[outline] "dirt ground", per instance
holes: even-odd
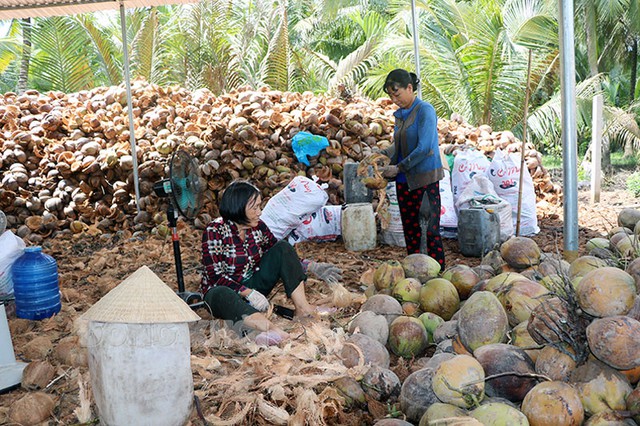
[[[63,305],[61,313],[50,319],[39,321],[16,319],[9,308],[9,323],[17,360],[28,362],[41,359],[54,367],[40,386],[42,391],[54,398],[53,414],[43,424],[55,425],[86,424],[87,420],[97,425],[95,408],[82,419],[73,411],[79,409],[81,402],[79,383],[87,384],[87,370],[86,355],[79,346],[74,330],[74,320],[129,275],[143,265],[147,265],[170,287],[177,288],[174,267],[171,240],[153,235],[132,235],[126,231],[113,235],[90,232],[68,238],[48,239],[43,245],[44,250],[58,261]],[[603,235],[616,225],[618,211],[626,207],[640,207],[638,200],[625,190],[626,173],[619,173],[612,179],[605,179],[600,203],[591,205],[589,189],[579,191],[579,255],[585,254],[585,244],[591,238]],[[297,246],[300,256],[314,260],[332,262],[344,269],[344,286],[354,293],[360,293],[364,290],[360,280],[364,272],[387,259],[401,259],[405,256],[404,248],[380,246],[374,250],[359,253],[347,252],[341,241],[325,243],[303,243]],[[192,339],[192,353],[199,361],[213,354],[223,363],[224,369],[211,371],[209,375],[201,369],[193,373],[196,392],[200,399],[200,411],[205,417],[211,413],[224,414],[225,410],[220,404],[220,392],[209,386],[217,374],[230,374],[234,368],[248,361],[250,354],[237,347],[214,351],[204,345],[204,340]],[[537,211],[541,232],[533,238],[545,252],[563,252],[563,206],[539,204]],[[181,222],[180,230],[185,279],[187,290],[197,290],[199,281],[199,260],[200,232]],[[12,406],[31,391],[20,388],[0,395],[0,424],[12,424],[9,417]],[[447,265],[466,264],[472,266],[479,264],[480,259],[464,257],[458,249],[457,240],[447,239],[445,242]],[[371,406],[368,413],[351,412],[349,416],[333,413],[334,424],[362,424],[371,422]],[[309,296],[312,302],[324,302],[332,297],[326,284],[310,279]],[[357,310],[357,305],[341,309],[330,321],[332,329],[344,325]],[[190,424],[205,424],[195,409]],[[291,330],[296,328],[283,319],[273,318],[277,323]],[[203,323],[212,322],[207,311],[199,310]],[[280,295],[273,301],[286,305],[287,301]],[[242,421],[238,424],[257,424],[263,421]],[[231,412],[240,410],[238,402]]]

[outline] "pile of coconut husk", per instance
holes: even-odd
[[[192,91],[179,87],[162,87],[139,80],[132,86],[141,211],[137,211],[133,181],[134,163],[131,150],[125,89],[119,85],[72,93],[27,91],[23,94],[7,93],[0,97],[0,172],[1,176],[0,207],[7,215],[8,224],[21,237],[35,243],[56,232],[81,233],[93,226],[102,232],[156,228],[159,233],[167,232],[163,213],[167,200],[158,198],[153,191],[154,183],[168,176],[168,164],[172,153],[183,147],[197,158],[202,176],[206,181],[202,213],[195,221],[199,228],[217,215],[216,201],[219,191],[235,178],[248,178],[260,188],[265,202],[296,175],[315,176],[328,183],[329,203],[340,204],[343,200],[342,168],[346,161],[361,161],[375,146],[384,147],[392,141],[394,105],[387,98],[374,101],[357,98],[347,101],[323,95],[274,91],[267,88],[255,90],[245,87],[217,97],[205,89]],[[496,148],[519,152],[523,146],[509,131],[495,132],[488,126],[472,127],[455,113],[452,121],[439,119],[438,127],[441,145],[447,154],[467,145],[475,146],[491,156]],[[526,163],[533,178],[538,198],[554,203],[561,191],[541,164],[541,154],[528,144],[525,151]],[[311,159],[308,167],[297,160],[291,146],[293,136],[301,131],[326,136],[330,145]]]

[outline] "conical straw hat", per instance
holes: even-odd
[[[108,293],[79,318],[83,320],[111,323],[137,323],[142,324],[192,322],[201,318],[193,312],[189,306],[154,273],[147,266],[143,266]]]

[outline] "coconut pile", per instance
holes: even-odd
[[[99,231],[146,230],[152,228],[161,233],[167,233],[162,212],[164,203],[153,192],[153,184],[168,176],[168,162],[177,147],[185,148],[197,158],[202,176],[206,182],[202,212],[195,222],[200,228],[217,215],[216,201],[219,190],[238,177],[248,178],[260,188],[265,202],[296,175],[317,176],[320,181],[328,183],[329,203],[337,205],[343,202],[342,166],[347,161],[359,161],[372,152],[373,147],[386,147],[392,140],[394,105],[387,99],[372,101],[356,98],[347,101],[321,95],[243,88],[217,97],[207,90],[190,91],[179,87],[161,87],[139,80],[134,82],[132,89],[142,211],[138,214],[134,199],[133,170],[125,90],[122,86],[103,87],[71,94],[28,91],[20,95],[7,93],[0,97],[0,208],[6,213],[9,226],[21,237],[35,244],[58,232],[83,233],[94,227]],[[511,152],[521,151],[523,145],[509,131],[495,132],[488,126],[472,127],[455,113],[451,120],[439,119],[438,127],[441,146],[445,153],[453,153],[461,147],[474,146],[491,157],[497,147]],[[538,198],[554,204],[558,200],[560,189],[541,165],[541,154],[528,143],[525,150],[526,164],[533,178]],[[309,167],[298,162],[291,147],[292,139],[300,130],[327,137],[329,146],[311,159]]]

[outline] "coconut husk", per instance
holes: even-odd
[[[38,360],[30,363],[26,366],[23,372],[21,386],[27,390],[36,390],[45,388],[53,378],[55,374],[55,369],[47,360]]]
[[[33,425],[38,424],[48,419],[52,413],[56,403],[53,397],[43,392],[35,392],[27,394],[11,405],[9,412],[9,419],[16,424],[25,425]]]

